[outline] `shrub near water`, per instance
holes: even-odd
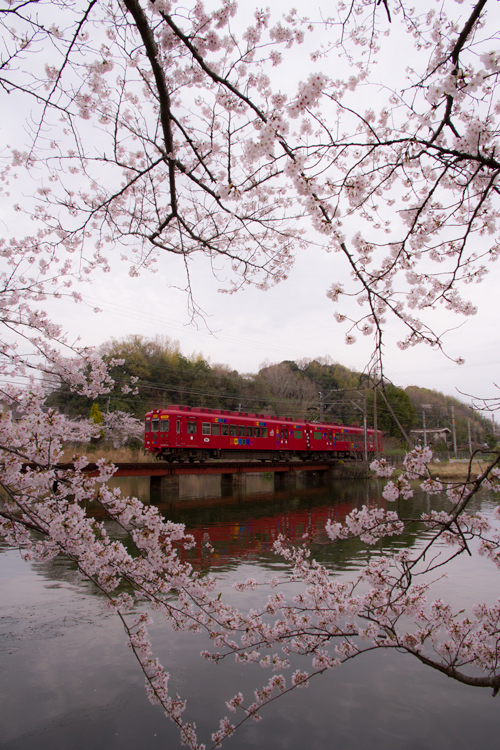
[[[103,457],[107,462],[116,463],[124,463],[147,462],[154,460],[150,454],[147,455],[140,449],[126,447],[120,448],[114,448],[111,446],[102,445],[104,446],[85,445],[77,448],[65,448],[63,455],[63,462],[70,462],[76,454],[77,456],[86,455],[90,462],[95,462]]]

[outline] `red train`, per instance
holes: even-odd
[[[318,460],[322,458],[363,459],[365,451],[363,428],[323,422],[311,422],[269,415],[172,405],[164,409],[157,409],[145,414],[145,451],[152,453],[158,459],[170,461],[203,461],[209,458],[242,458],[268,460],[294,458]],[[373,429],[367,429],[367,452],[369,458],[375,451],[375,433]],[[379,430],[377,452],[382,452],[382,434]]]

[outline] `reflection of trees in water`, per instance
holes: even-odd
[[[273,552],[273,544],[280,533],[299,544],[307,534],[312,554],[319,562],[331,570],[344,571],[355,570],[369,561],[372,557],[417,544],[428,535],[424,525],[417,520],[410,523],[402,535],[382,540],[372,546],[366,545],[357,538],[342,540],[333,543],[327,539],[324,529],[327,520],[342,521],[348,513],[365,505],[386,505],[381,495],[384,483],[377,481],[336,481],[330,486],[310,487],[298,490],[270,492],[248,495],[242,493],[208,498],[181,500],[165,499],[169,496],[158,491],[151,495],[151,500],[168,520],[185,524],[187,532],[193,534],[196,544],[192,551],[181,550],[181,556],[195,564],[215,568],[220,572],[236,568],[241,560],[248,559],[256,561],[263,567],[275,566],[278,559]],[[52,581],[62,581],[89,592],[94,591],[93,585],[80,577],[75,565],[65,558],[57,557],[50,561],[33,564],[38,573]],[[429,510],[429,497],[420,491],[415,497],[400,503],[398,509],[401,517],[409,521]],[[106,522],[108,533],[123,543],[131,554],[137,554],[128,535],[116,525]],[[484,494],[475,498],[471,512],[496,507],[497,501]],[[433,496],[432,507],[437,510],[445,509],[449,506],[446,497]],[[88,513],[99,519],[103,515],[96,504]],[[213,554],[209,550],[208,543],[214,550]]]
[[[57,556],[50,560],[30,563],[34,570],[43,577],[53,582],[56,581],[67,584],[78,589],[79,592],[86,594],[97,594],[107,600],[106,596],[100,592],[96,586],[79,572],[76,565],[72,560],[65,556]],[[125,547],[130,554],[135,554],[135,549],[129,535],[115,523],[108,521],[104,521],[105,527],[110,537],[120,541]],[[123,586],[117,589],[117,593],[127,588]],[[102,514],[93,512],[88,514],[97,516]]]
[[[82,576],[78,571],[77,566],[69,558],[61,556],[57,556],[50,560],[39,562],[32,562],[31,564],[34,570],[42,577],[50,581],[57,581],[77,588],[84,594],[99,593],[97,589],[92,582]]]

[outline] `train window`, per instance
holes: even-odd
[[[221,435],[223,436],[227,436],[229,433],[229,425],[225,424],[222,424],[221,427]]]
[[[320,432],[315,432],[314,435],[314,439],[321,439],[322,437],[322,433]]]
[[[210,435],[211,433],[211,424],[209,423],[202,423],[202,434],[205,435]]]
[[[253,437],[253,427],[251,426],[247,426],[246,429],[246,437]]]
[[[153,432],[158,432],[159,428],[159,418],[157,417],[153,417],[151,423],[151,427]]]
[[[220,425],[218,424],[213,424],[212,427],[212,435],[217,436],[221,435],[220,434]]]
[[[267,438],[268,436],[268,428],[266,427],[262,427],[262,438]]]
[[[237,434],[237,426],[233,424],[231,424],[230,427],[230,435],[232,436],[236,436]]]
[[[188,421],[187,424],[187,434],[193,435],[196,434],[197,428],[196,422],[194,421]]]
[[[176,423],[176,432],[178,435],[181,431],[181,421],[179,418]]]
[[[168,432],[169,430],[169,419],[163,418],[161,418],[160,423],[160,432]]]
[[[145,423],[145,432],[149,432],[151,428],[151,422],[150,418],[146,418]]]
[[[297,439],[302,439],[303,435],[302,431],[299,430],[295,430],[294,434],[294,438]]]
[[[255,427],[254,430],[254,435],[256,438],[260,437],[261,433],[261,428],[259,427]]]
[[[238,428],[238,436],[240,437],[244,437],[245,435],[245,426],[243,425],[239,425]]]

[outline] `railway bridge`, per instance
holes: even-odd
[[[221,475],[221,489],[232,488],[244,490],[247,474],[268,472],[273,473],[275,489],[291,489],[296,486],[297,474],[303,472],[310,475],[319,474],[329,478],[361,477],[367,474],[367,464],[363,462],[321,461],[274,461],[270,462],[244,461],[218,461],[202,463],[183,463],[151,462],[117,463],[114,477],[150,476],[150,489],[161,489],[173,494],[178,494],[180,477],[184,475]],[[90,464],[83,470],[91,475],[97,474],[97,465]]]

